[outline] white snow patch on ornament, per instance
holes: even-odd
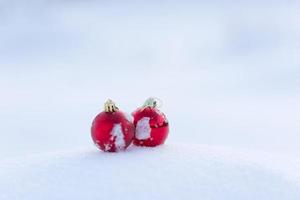
[[[111,137],[114,138],[115,138],[115,142],[114,142],[116,150],[123,150],[125,148],[126,144],[125,145],[124,135],[122,129],[121,124],[115,124],[111,132]]]
[[[104,149],[105,151],[109,151],[111,149],[111,145],[109,144],[104,144]]]
[[[151,132],[151,128],[149,123],[150,119],[149,117],[144,117],[138,121],[136,127],[136,137],[137,139],[142,140],[150,138]]]

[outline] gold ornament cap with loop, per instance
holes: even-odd
[[[160,99],[153,97],[149,97],[145,102],[143,105],[143,108],[148,108],[146,107],[155,108],[160,108],[162,105],[162,101]]]
[[[115,105],[115,101],[114,103],[111,99],[109,99],[105,102],[104,107],[104,111],[107,112],[115,112],[120,109]]]

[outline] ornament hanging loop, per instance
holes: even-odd
[[[144,108],[148,107],[155,108],[160,108],[162,105],[162,101],[160,99],[152,97],[148,98],[145,102],[143,106]]]
[[[107,112],[114,112],[118,110],[118,108],[115,104],[111,99],[109,99],[105,102],[104,107],[104,111]]]

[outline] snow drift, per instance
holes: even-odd
[[[300,199],[299,179],[294,176],[289,176],[289,171],[282,168],[274,169],[270,166],[278,167],[280,165],[274,165],[265,159],[253,159],[248,154],[236,153],[219,148],[204,146],[195,146],[176,144],[171,144],[153,148],[144,148],[130,147],[126,152],[116,153],[103,153],[96,150],[83,150],[27,157],[15,160],[0,162],[0,199],[31,199],[117,199],[216,199],[273,199]]]

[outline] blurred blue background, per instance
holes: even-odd
[[[95,115],[102,110],[103,103],[108,98],[112,98],[123,111],[131,112],[150,96],[158,97],[164,101],[162,109],[170,120],[171,132],[167,143],[193,143],[251,149],[298,156],[300,152],[300,7],[299,1],[172,1],[126,1],[40,0],[17,1],[1,0],[0,8],[0,159],[36,153],[93,146],[90,137],[90,125]]]

